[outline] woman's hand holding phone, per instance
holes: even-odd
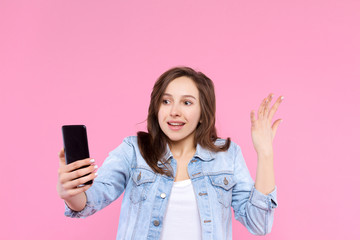
[[[86,196],[84,192],[89,189],[93,185],[83,185],[87,182],[96,178],[97,174],[96,172],[97,166],[92,158],[88,158],[76,161],[67,165],[65,159],[64,148],[59,153],[59,161],[60,159],[58,174],[58,178],[57,189],[59,197],[64,200],[71,209],[75,211],[81,211],[85,207],[86,203]]]

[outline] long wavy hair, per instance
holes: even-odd
[[[211,79],[201,72],[198,72],[189,67],[174,67],[163,73],[156,81],[152,91],[147,120],[147,128],[148,132],[144,132],[140,131],[137,133],[140,152],[147,163],[154,171],[161,174],[165,174],[169,176],[173,174],[169,167],[165,162],[164,156],[166,153],[166,145],[168,141],[167,137],[161,130],[158,119],[158,114],[163,95],[169,83],[175,79],[184,76],[188,77],[193,80],[199,91],[199,98],[201,110],[200,122],[195,131],[194,144],[198,144],[207,149],[214,152],[226,151],[230,145],[230,138],[227,138],[225,144],[219,146],[215,145],[215,140],[218,138],[215,126],[215,115],[216,107],[214,85]],[[159,160],[162,164],[158,165]]]

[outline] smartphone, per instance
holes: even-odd
[[[64,149],[65,154],[66,164],[69,164],[81,159],[89,158],[89,150],[87,136],[86,125],[63,125],[62,130]],[[85,185],[88,185],[94,183],[91,179],[90,181],[86,182]],[[82,168],[89,167],[89,165],[81,167]],[[83,184],[77,187],[85,186]],[[85,176],[91,173],[84,175]]]

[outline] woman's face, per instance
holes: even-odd
[[[195,131],[200,119],[201,112],[199,96],[199,92],[193,80],[188,77],[183,76],[172,80],[167,87],[162,97],[158,114],[158,120],[161,129],[168,138],[173,142],[190,141],[193,143]]]

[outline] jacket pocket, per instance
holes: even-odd
[[[232,197],[232,189],[233,187],[236,183],[232,174],[219,174],[215,175],[210,175],[209,177],[211,182],[217,193],[218,200],[224,207],[228,207],[231,205]]]
[[[130,194],[130,198],[133,203],[136,204],[146,199],[147,198],[148,190],[152,183],[154,182],[156,178],[156,174],[153,172],[149,170],[141,168],[136,168],[138,169],[135,169],[132,176],[133,186]]]

